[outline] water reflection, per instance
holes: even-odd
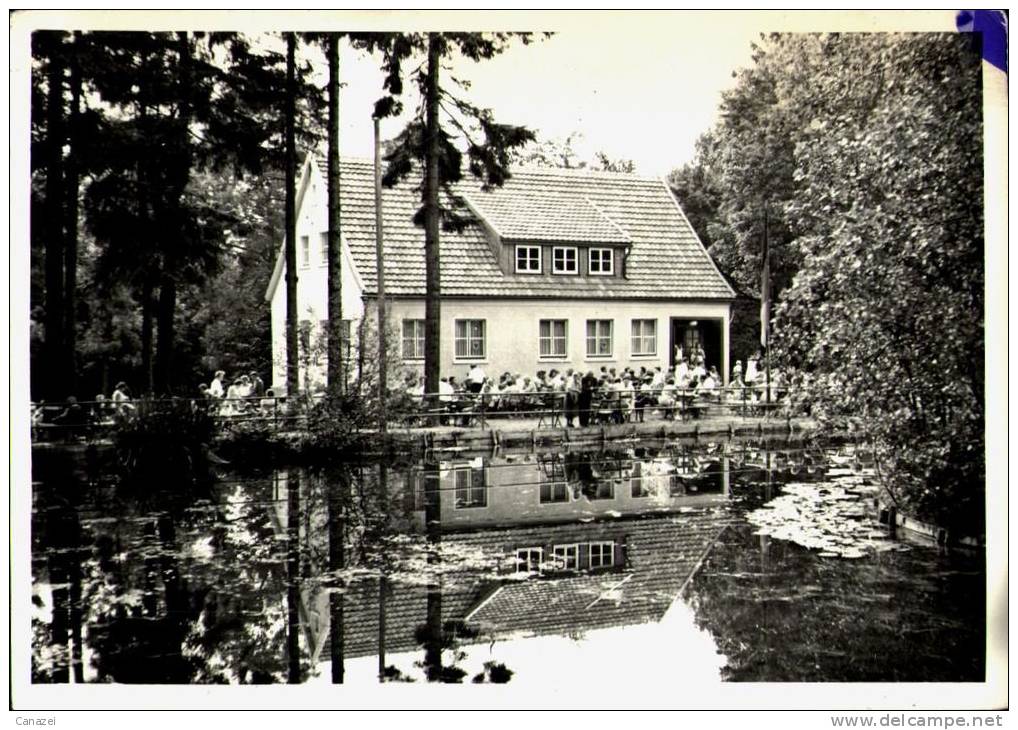
[[[192,491],[187,502],[169,488],[141,492],[82,473],[74,461],[45,465],[34,491],[33,556],[35,599],[33,680],[43,682],[251,683],[380,681],[517,682],[544,676],[548,668],[527,647],[541,647],[566,665],[575,652],[562,639],[581,640],[584,665],[613,666],[620,636],[632,647],[693,646],[709,677],[718,677],[718,647],[729,657],[728,678],[784,678],[780,653],[769,658],[758,674],[744,676],[739,640],[755,647],[769,644],[746,628],[780,615],[782,629],[795,634],[802,598],[815,589],[803,587],[785,603],[752,599],[796,583],[815,557],[804,552],[803,565],[787,561],[787,546],[749,529],[741,513],[774,498],[784,481],[823,481],[831,451],[816,444],[735,442],[615,444],[601,450],[493,454],[435,453],[418,463],[362,463],[327,469],[289,469],[258,473],[221,472],[204,494]],[[743,596],[718,565],[751,559],[760,578]],[[884,578],[906,583],[916,576],[893,565]],[[831,581],[857,577],[833,564]],[[680,598],[689,590],[698,626]],[[844,588],[817,583],[832,596]],[[689,581],[705,557],[707,569]]]

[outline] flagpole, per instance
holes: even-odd
[[[761,290],[762,301],[761,320],[761,343],[764,351],[765,365],[765,390],[767,403],[771,403],[770,372],[769,339],[770,299],[770,281],[768,208],[765,203],[764,217],[763,256]]]
[[[373,117],[374,141],[374,179],[377,291],[378,349],[378,370],[379,428],[382,433],[387,431],[386,414],[387,384],[387,323],[384,260],[384,253],[381,169],[381,144],[378,117]]]

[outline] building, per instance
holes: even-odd
[[[484,192],[474,179],[455,186],[468,222],[463,231],[441,233],[441,371],[460,378],[476,363],[492,377],[506,371],[531,374],[539,370],[672,366],[679,346],[685,351],[702,344],[707,361],[727,377],[731,304],[736,295],[705,250],[664,180],[597,171],[526,168],[515,171],[504,187]],[[424,230],[411,222],[421,198],[411,182],[383,191],[386,295],[390,300],[390,331],[396,330],[403,367],[423,371],[425,294]],[[326,258],[327,220],[325,176],[311,155],[303,166],[297,197],[298,308],[300,313],[302,388],[323,380],[325,369],[321,336],[327,316]],[[370,320],[377,298],[373,172],[370,162],[346,159],[341,164],[343,315],[353,336],[346,339],[343,351],[356,361],[357,333],[366,311]],[[265,295],[272,311],[273,385],[280,393],[285,386],[285,263],[282,248]]]

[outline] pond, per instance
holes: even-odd
[[[733,440],[718,441],[616,442],[603,449],[476,453],[455,449],[431,453],[426,461],[361,463],[323,469],[239,470],[222,463],[183,490],[169,473],[128,480],[108,455],[38,449],[33,464],[32,572],[33,681],[43,683],[282,683],[473,682],[568,688],[670,686],[679,681],[686,692],[725,681],[983,681],[985,568],[982,554],[889,539],[872,506],[877,482],[863,450],[849,443]]]

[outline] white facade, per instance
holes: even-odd
[[[328,231],[326,187],[325,182],[316,165],[307,165],[301,182],[297,203],[297,297],[298,321],[308,323],[311,331],[310,351],[301,364],[300,383],[321,384],[325,377],[325,359],[320,355],[322,324],[328,317],[328,287],[325,251],[325,237]],[[286,302],[285,265],[278,266],[272,277],[278,280],[278,286],[271,287],[271,334],[273,367],[272,386],[277,396],[286,392]],[[343,319],[351,321],[351,332],[355,332],[364,311],[363,287],[345,241],[342,246],[342,305]]]
[[[602,366],[608,369],[670,367],[680,322],[710,324],[714,345],[708,351],[708,366],[716,366],[726,382],[730,372],[729,351],[730,300],[652,296],[640,290],[625,298],[565,296],[521,296],[493,291],[491,295],[446,295],[441,303],[441,374],[462,379],[473,364],[478,363],[491,378],[506,372],[529,374],[554,369],[598,372]],[[316,164],[305,164],[297,199],[298,320],[310,329],[307,354],[301,346],[299,387],[315,389],[324,383],[326,364],[320,338],[327,315],[327,269],[324,253],[327,228],[326,183]],[[389,300],[389,323],[398,340],[390,350],[400,353],[390,365],[390,376],[394,384],[403,372],[423,372],[423,342],[408,342],[406,335],[415,331],[423,338],[424,297],[404,295]],[[272,386],[276,394],[285,394],[286,378],[285,334],[286,312],[285,263],[280,255],[267,292],[271,308],[273,360]],[[359,324],[366,312],[372,319],[376,308],[374,292],[367,292],[345,237],[342,244],[343,319],[348,320],[355,348]],[[458,342],[466,330],[481,334],[481,342]],[[387,270],[406,257],[405,249],[385,264]],[[620,290],[632,291],[633,282],[619,277]],[[365,256],[367,240],[358,239],[358,255]],[[374,358],[374,353],[364,353],[365,360]],[[707,256],[698,240],[696,246]],[[368,202],[359,200],[360,209]]]

